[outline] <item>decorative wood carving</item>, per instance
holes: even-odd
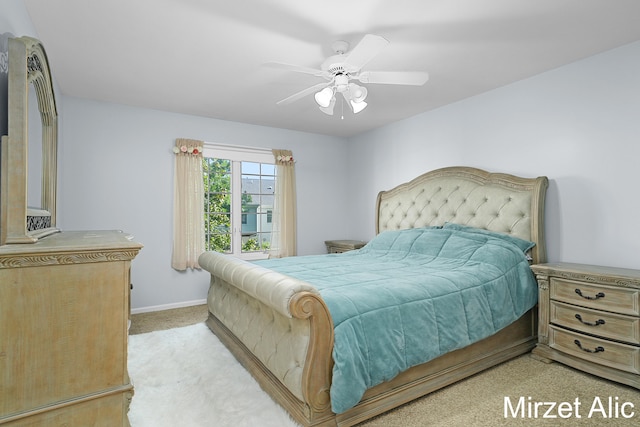
[[[30,255],[8,256],[0,257],[0,268],[13,268],[39,266],[73,264],[100,262],[125,261],[134,259],[138,251],[107,251],[105,252],[84,252],[68,254],[36,255]]]
[[[567,268],[563,269],[562,266],[571,265],[573,264],[546,264],[548,273],[544,276],[551,276],[583,282],[604,284],[634,288],[640,286],[640,274],[635,270],[611,267],[591,266],[592,271],[573,271]]]

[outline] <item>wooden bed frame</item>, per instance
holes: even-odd
[[[287,410],[297,422],[305,426],[348,426],[356,424],[529,351],[535,346],[537,331],[537,309],[532,309],[514,323],[490,337],[407,370],[391,380],[369,389],[358,405],[344,413],[336,414],[331,411],[329,393],[332,372],[333,326],[327,307],[318,293],[311,285],[222,254],[207,252],[200,257],[200,265],[212,273],[208,302],[210,312],[207,324],[272,398]],[[452,222],[511,234],[537,243],[530,254],[533,263],[544,262],[546,257],[544,241],[544,202],[548,181],[546,177],[522,178],[510,175],[490,173],[470,167],[450,167],[429,172],[391,190],[379,193],[376,205],[376,232],[436,225]]]

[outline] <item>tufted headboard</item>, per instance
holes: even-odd
[[[546,251],[544,237],[544,204],[548,181],[547,177],[525,178],[499,173],[491,173],[471,167],[449,167],[429,172],[387,191],[383,191],[378,194],[376,206],[376,233],[392,230],[432,226],[440,226],[447,222],[470,226],[513,235],[537,243],[531,252],[532,263],[546,262]]]

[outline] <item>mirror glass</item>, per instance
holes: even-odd
[[[28,106],[28,155],[27,198],[27,207],[35,209],[42,209],[42,186],[43,166],[42,123],[40,113],[38,108],[36,91],[32,83],[29,85]]]

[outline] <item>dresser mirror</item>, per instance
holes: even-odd
[[[27,130],[28,134],[27,171],[27,214],[29,215],[29,209],[33,210],[42,208],[42,181],[43,171],[42,154],[43,150],[42,139],[42,124],[34,85],[29,85],[28,104],[28,126]]]
[[[36,39],[29,37],[9,38],[8,45],[8,135],[2,136],[0,175],[0,245],[22,243],[35,243],[38,239],[59,231],[56,227],[56,213],[58,117],[48,61],[42,44]]]

